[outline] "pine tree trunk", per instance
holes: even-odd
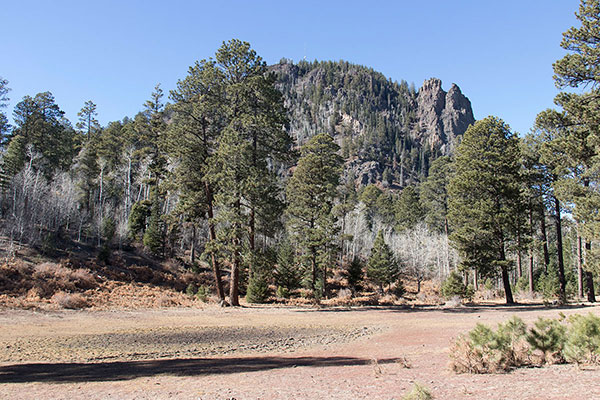
[[[236,251],[236,253],[234,256],[232,265],[231,269],[230,282],[230,302],[232,306],[239,306],[239,285],[238,287],[239,279],[239,273],[240,263],[239,256]],[[234,239],[236,241],[238,240]]]
[[[502,240],[502,245],[501,249],[500,260],[502,263],[501,270],[502,280],[505,292],[506,304],[514,304],[514,299],[512,293],[508,271],[508,267],[506,266],[504,262],[506,259],[504,245],[504,240]]]
[[[587,298],[589,302],[596,302],[595,295],[593,277],[593,273],[589,271],[585,271],[586,280]],[[585,245],[585,263],[586,267],[591,253],[591,242],[586,240]]]
[[[534,254],[533,245],[530,244],[529,253],[529,267],[528,271],[529,285],[529,291],[532,295],[534,291],[534,281],[533,277],[534,269]],[[533,239],[534,232],[533,217],[533,208],[530,199],[529,206],[529,218],[530,230],[531,238]]]
[[[544,260],[544,272],[547,272],[549,264],[549,258],[548,243],[546,227],[545,218],[545,212],[543,206],[541,207],[542,215],[540,220],[541,226],[540,226],[542,237],[543,246]]]
[[[213,220],[213,206],[212,191],[210,186],[208,182],[205,182],[205,192],[207,203],[207,211],[209,231],[209,237],[210,241],[216,241],[216,235],[215,228]],[[225,301],[225,293],[224,293],[219,264],[215,253],[211,251],[211,260],[217,293],[218,296],[221,301]]]
[[[587,293],[587,297],[588,301],[592,303],[596,301],[595,296],[594,287],[593,276],[592,272],[586,271],[586,279]]]
[[[250,211],[249,230],[249,249],[252,256],[256,255],[255,254],[255,211],[253,206]],[[251,256],[250,261],[248,268],[248,279],[252,279],[254,271],[253,264],[253,260]]]
[[[313,248],[311,248],[311,263],[312,271],[311,288],[313,292],[315,291],[317,275],[316,251],[316,250],[313,246]]]
[[[584,295],[583,280],[583,259],[582,238],[578,233],[577,238],[577,261],[578,283],[578,297],[582,299]]]
[[[233,249],[233,261],[231,270],[230,281],[230,302],[232,306],[239,306],[239,277],[241,262],[240,258],[241,256],[241,249],[242,239],[238,236],[232,238]],[[239,196],[235,203],[235,208],[237,216],[239,216],[241,212],[241,204]],[[240,227],[239,222],[235,222],[234,226],[237,232]]]
[[[523,275],[522,263],[521,250],[521,244],[522,246],[521,240],[521,236],[520,232],[517,232],[517,266],[518,278],[521,278]]]
[[[323,271],[322,280],[323,278],[322,297],[324,297],[326,299],[328,298],[327,293],[327,266],[324,262],[323,270],[322,273]]]
[[[566,301],[566,282],[564,270],[563,248],[562,235],[562,224],[561,217],[560,202],[558,198],[554,197],[555,205],[555,218],[557,241],[558,270],[559,286],[559,301],[564,304]]]
[[[450,248],[447,243],[449,239],[448,240],[449,232],[449,225],[447,216],[445,218],[444,216],[444,230],[446,237],[446,264],[447,272],[449,275],[451,269],[450,262]],[[447,215],[448,210],[447,211],[447,207],[445,207],[446,215]]]
[[[195,249],[196,241],[196,228],[195,224],[192,224],[192,236],[190,254],[190,263],[193,264],[195,263],[195,255],[196,247]]]

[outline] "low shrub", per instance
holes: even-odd
[[[485,373],[504,372],[516,367],[535,364],[544,364],[568,362],[573,362],[578,364],[600,364],[600,318],[590,313],[586,316],[578,315],[570,316],[566,323],[563,314],[557,319],[538,318],[529,329],[521,319],[513,316],[510,320],[499,324],[496,330],[482,324],[477,324],[475,328],[466,335],[460,335],[451,348],[450,353],[451,362],[450,366],[453,371],[459,373]]]
[[[571,324],[567,333],[567,339],[564,348],[565,357],[567,361],[579,364],[583,363],[596,364],[600,364],[600,318],[590,313],[587,316],[575,315],[570,318]]]
[[[255,273],[249,280],[248,283],[246,295],[246,301],[249,303],[256,303],[258,304],[266,302],[269,296],[269,286],[267,280],[264,275],[259,273]]]
[[[77,293],[71,294],[63,292],[58,292],[50,299],[55,303],[59,305],[60,307],[68,309],[82,309],[88,307],[89,305],[85,298],[81,295]]]
[[[447,279],[442,283],[441,289],[441,293],[444,298],[449,299],[453,298],[454,296],[458,296],[461,298],[467,298],[467,286],[463,283],[463,279],[459,272],[455,270],[456,271],[451,272]]]
[[[392,294],[399,298],[404,296],[406,294],[406,290],[404,286],[403,282],[401,279],[397,279],[397,280],[392,290]]]
[[[186,294],[190,296],[194,296],[198,290],[195,284],[190,282],[186,288]]]
[[[412,388],[411,391],[406,394],[402,397],[402,400],[429,400],[434,399],[428,388],[418,383],[415,383]]]
[[[477,324],[475,328],[466,335],[461,335],[457,340],[451,350],[451,368],[458,373],[489,373],[504,372],[518,366],[524,365],[528,358],[528,350],[525,343],[526,325],[519,317],[512,317],[508,322],[498,324],[496,331],[483,324]]]
[[[206,285],[201,285],[197,290],[196,295],[195,293],[196,298],[202,302],[207,303],[210,292],[209,289]]]
[[[559,321],[555,319],[548,319],[540,317],[534,324],[534,327],[530,328],[526,338],[533,350],[537,350],[541,352],[541,363],[546,364],[549,355],[555,360],[559,360],[563,357],[561,356],[566,340],[566,327]]]
[[[276,290],[276,297],[280,299],[286,299],[290,297],[290,290],[287,288],[282,286],[278,286]]]

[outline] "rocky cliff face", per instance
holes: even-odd
[[[420,180],[427,175],[429,165],[437,156],[451,154],[459,137],[474,120],[470,102],[454,83],[447,93],[442,88],[442,82],[435,78],[426,80],[418,91],[404,81],[394,82],[372,69],[344,62],[302,62],[295,64],[285,60],[269,68],[276,74],[278,88],[282,91],[290,120],[289,131],[299,147],[317,133],[326,132],[331,134],[342,149],[342,154],[346,160],[346,177],[353,179],[358,187],[373,183],[398,188]]]
[[[456,143],[456,137],[463,134],[469,126],[475,122],[469,99],[463,95],[457,84],[453,84],[447,93],[442,88],[442,81],[434,77],[425,81],[418,94],[417,101],[417,114],[418,122],[415,133],[422,141],[426,145],[433,149],[438,147],[443,154],[448,154],[452,152]]]

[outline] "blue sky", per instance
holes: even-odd
[[[99,119],[102,124],[137,113],[158,82],[167,91],[186,75],[187,69],[194,61],[212,56],[223,41],[235,38],[247,41],[271,65],[283,57],[294,59],[344,60],[369,66],[398,81],[403,79],[419,87],[426,78],[439,77],[446,91],[454,81],[471,101],[477,120],[491,114],[502,118],[516,131],[524,133],[529,130],[538,112],[552,106],[556,90],[552,77],[552,63],[566,53],[559,46],[563,32],[577,23],[574,13],[580,3],[576,0],[519,0],[491,1],[483,0],[375,1],[182,1],[57,1],[0,0],[0,14],[3,28],[0,62],[0,76],[9,80],[11,102],[9,112],[22,97],[50,90],[73,124],[79,109],[90,99],[98,105]]]

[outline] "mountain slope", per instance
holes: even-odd
[[[432,160],[453,150],[457,139],[474,120],[470,102],[454,83],[447,93],[442,89],[440,80],[433,78],[426,81],[418,91],[404,81],[397,83],[372,69],[342,61],[336,62],[300,62],[295,64],[283,59],[279,64],[269,67],[277,76],[277,85],[284,95],[286,106],[290,113],[290,133],[298,145],[302,145],[315,134],[325,132],[331,133],[340,146],[347,165],[346,172],[359,185],[379,182],[384,186],[401,187],[424,178]]]

